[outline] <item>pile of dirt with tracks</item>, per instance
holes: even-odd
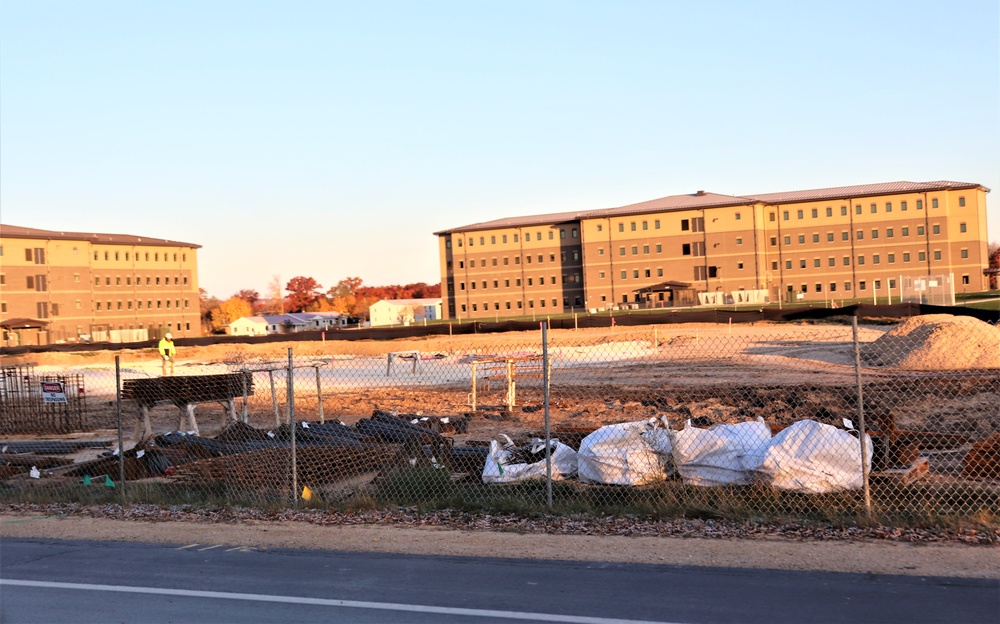
[[[900,324],[874,342],[862,346],[862,357],[867,364],[910,370],[956,370],[1000,368],[1000,328],[971,317],[940,314],[913,317]]]

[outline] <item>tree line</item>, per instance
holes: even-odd
[[[334,286],[326,290],[312,277],[296,276],[282,286],[280,276],[273,276],[267,287],[266,296],[262,296],[257,290],[243,289],[224,300],[209,295],[204,289],[200,290],[201,313],[203,329],[207,332],[221,332],[229,324],[237,319],[250,316],[277,315],[292,312],[334,311],[351,317],[368,318],[370,305],[382,299],[408,299],[435,298],[441,296],[440,283],[431,285],[421,282],[403,285],[365,286],[360,277],[348,277],[341,280]]]

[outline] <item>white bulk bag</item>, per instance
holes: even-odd
[[[708,429],[694,428],[689,420],[682,431],[673,432],[673,459],[678,473],[687,483],[698,486],[741,485],[749,483],[752,477],[752,472],[760,466],[771,441],[771,431],[762,418],[756,420],[735,424],[715,425]]]
[[[861,488],[863,484],[860,443],[858,439],[848,431],[829,425],[810,420],[803,420],[795,423],[777,434],[772,440],[759,470],[777,489],[811,493],[824,493]],[[870,468],[872,457],[872,446],[870,438],[866,433],[866,463]]]
[[[494,439],[490,445],[490,450],[483,470],[482,479],[484,483],[511,483],[531,479],[545,479],[547,475],[546,463],[545,459],[532,463],[510,463],[511,453]],[[563,480],[575,475],[577,471],[577,451],[553,438],[551,441],[553,449],[550,454],[552,480]],[[536,439],[532,441],[534,453],[545,449],[545,440]]]
[[[592,483],[640,486],[665,480],[666,476],[662,461],[641,435],[651,426],[648,420],[604,426],[582,439],[579,454],[579,478],[581,482]]]

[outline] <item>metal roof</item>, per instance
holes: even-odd
[[[169,246],[176,247],[201,248],[201,245],[164,239],[135,236],[135,235],[99,233],[75,232],[61,232],[10,225],[0,224],[0,238],[17,238],[55,240],[84,241],[96,244],[125,245]]]
[[[581,211],[544,214],[499,219],[438,231],[435,235],[484,230],[548,225],[585,219],[602,218],[684,210],[760,204],[777,204],[842,199],[851,199],[890,194],[983,188],[989,193],[988,188],[976,183],[947,181],[915,182],[898,181],[894,182],[737,196],[701,191],[690,194],[669,196],[619,207]]]

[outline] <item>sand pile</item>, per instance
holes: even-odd
[[[1000,328],[971,317],[945,315],[915,316],[902,323],[872,343],[861,346],[864,363],[881,366],[889,366],[911,370],[952,370],[1000,368]]]

